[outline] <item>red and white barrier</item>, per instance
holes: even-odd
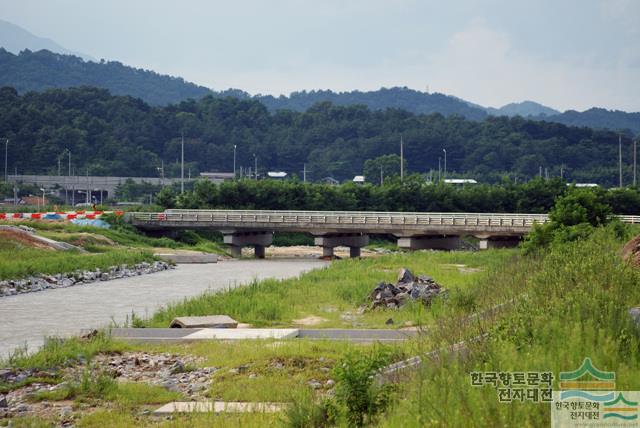
[[[66,212],[49,212],[27,213],[4,213],[0,212],[0,220],[18,220],[22,219],[41,220],[60,220],[87,219],[91,220],[100,218],[105,214],[114,214],[119,217],[125,213],[122,211],[68,211]]]

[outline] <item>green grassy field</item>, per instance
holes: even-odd
[[[624,263],[619,256],[624,240],[616,238],[612,228],[600,229],[588,240],[554,246],[543,253],[523,256],[516,250],[476,252],[421,252],[393,254],[371,259],[335,261],[330,267],[304,274],[298,279],[259,282],[247,287],[185,300],[139,322],[149,326],[165,325],[173,316],[224,313],[254,325],[291,326],[294,320],[314,315],[325,319],[318,327],[349,327],[396,328],[410,324],[426,327],[422,337],[393,346],[305,340],[222,342],[206,342],[171,345],[136,345],[113,341],[104,335],[90,341],[49,342],[42,351],[32,355],[15,355],[10,364],[17,367],[47,367],[64,365],[78,356],[88,359],[97,353],[136,350],[173,353],[201,357],[199,365],[218,368],[206,395],[211,399],[223,400],[291,402],[297,411],[279,415],[206,415],[178,416],[171,420],[159,420],[140,415],[141,410],[172,398],[155,388],[107,385],[97,400],[99,411],[79,417],[77,426],[226,426],[327,426],[328,416],[318,411],[321,401],[328,399],[326,383],[329,379],[339,382],[337,392],[345,389],[338,370],[371,353],[386,352],[393,361],[445,348],[464,339],[469,351],[464,358],[448,357],[446,351],[388,394],[389,407],[376,415],[364,415],[364,423],[388,427],[456,426],[547,426],[550,421],[550,405],[530,402],[499,403],[494,387],[473,387],[469,379],[472,371],[549,371],[555,374],[576,369],[585,357],[590,357],[598,368],[616,372],[617,390],[637,390],[640,386],[640,342],[637,328],[631,324],[627,312],[629,307],[640,305],[640,271]],[[429,274],[451,292],[428,309],[412,304],[400,310],[375,310],[359,315],[355,312],[378,281],[395,281],[399,267],[407,267],[417,274]],[[468,316],[507,302],[500,316],[463,323]],[[74,400],[83,400],[93,387],[76,389]],[[356,369],[352,382],[367,378],[369,371]],[[349,413],[340,413],[336,421],[339,426],[347,425]],[[16,426],[28,426],[46,421],[16,420]],[[311,389],[310,382],[319,382],[323,387]],[[483,334],[481,341],[468,341]],[[384,323],[392,317],[394,325]]]
[[[588,240],[566,244],[550,249],[544,257],[521,259],[513,280],[503,276],[495,277],[495,284],[509,288],[518,302],[498,323],[483,326],[490,339],[472,347],[472,353],[468,359],[444,360],[440,363],[429,363],[416,377],[407,393],[410,399],[399,401],[380,425],[387,427],[460,426],[548,426],[550,422],[550,405],[524,401],[504,405],[498,401],[496,389],[490,386],[474,387],[470,385],[470,373],[474,371],[552,371],[557,378],[560,371],[570,371],[579,367],[585,357],[590,357],[598,369],[616,372],[616,390],[640,390],[640,344],[638,328],[632,325],[628,313],[629,307],[640,305],[640,271],[623,262],[620,257],[620,249],[624,241],[615,238],[611,229],[600,229]],[[439,335],[441,347],[450,342],[454,326],[444,325]],[[490,295],[491,291],[488,287],[479,293]]]
[[[446,312],[471,309],[475,302],[469,302],[471,285],[485,280],[497,269],[516,254],[513,250],[493,250],[485,252],[422,252],[391,254],[381,257],[362,259],[346,259],[333,262],[330,268],[312,271],[296,279],[262,281],[223,293],[212,293],[184,300],[159,311],[142,324],[151,327],[167,326],[174,317],[189,315],[226,314],[241,322],[259,326],[291,326],[294,321],[314,316],[325,320],[315,326],[320,328],[333,327],[390,328],[384,323],[390,318],[394,319],[391,328],[429,323]],[[437,305],[427,310],[420,304],[409,304],[400,311],[372,310],[359,315],[358,308],[367,303],[367,296],[380,281],[395,282],[401,267],[406,267],[416,274],[428,274],[450,291],[449,297],[455,305]]]
[[[44,249],[31,248],[16,241],[0,241],[0,279],[17,279],[38,273],[51,274],[71,272],[78,269],[85,270],[103,269],[124,264],[130,265],[146,261],[154,261],[153,252],[155,248],[183,249],[224,254],[225,252],[220,243],[191,232],[181,234],[182,242],[163,237],[159,238],[148,237],[129,228],[119,227],[108,229],[86,226],[81,226],[63,222],[24,221],[19,223],[36,229],[39,235],[52,239],[72,244],[84,249],[89,253],[82,253],[78,251],[55,251]],[[0,224],[16,225],[16,222],[0,222]]]

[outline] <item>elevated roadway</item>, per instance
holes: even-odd
[[[522,237],[530,231],[535,224],[543,224],[549,220],[546,214],[460,213],[371,212],[331,211],[270,211],[248,210],[168,210],[161,213],[129,213],[126,218],[138,228],[153,231],[168,231],[182,229],[202,229],[215,230],[223,233],[225,243],[229,245],[232,254],[238,255],[243,246],[255,246],[257,257],[264,257],[264,247],[271,245],[274,232],[301,232],[313,234],[316,245],[324,247],[324,256],[332,256],[334,246],[350,246],[352,256],[359,256],[360,248],[368,244],[370,235],[392,235],[397,238],[399,247],[409,249],[451,249],[460,248],[462,236],[473,236],[479,239],[479,245],[481,249],[516,245]],[[623,222],[640,224],[640,216],[619,216]]]

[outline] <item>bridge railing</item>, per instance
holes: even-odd
[[[168,210],[161,213],[131,213],[130,215],[134,220],[146,222],[208,222],[216,224],[242,223],[261,224],[330,225],[379,225],[400,226],[405,225],[422,226],[441,226],[532,227],[534,223],[545,223],[548,219],[548,215],[542,214],[443,213],[385,212],[315,211],[286,211],[228,210]]]

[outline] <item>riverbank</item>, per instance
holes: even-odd
[[[268,278],[281,279],[294,277],[309,270],[326,266],[327,262],[316,260],[230,260],[214,264],[192,265],[179,265],[174,269],[153,274],[84,285],[0,298],[0,312],[5,320],[11,321],[11,328],[0,329],[0,354],[4,359],[14,348],[26,345],[33,352],[41,345],[46,336],[66,336],[78,334],[81,329],[88,328],[104,327],[110,324],[123,325],[131,321],[132,315],[139,317],[150,316],[169,302],[179,302],[186,298],[197,296],[205,292],[222,291]]]

